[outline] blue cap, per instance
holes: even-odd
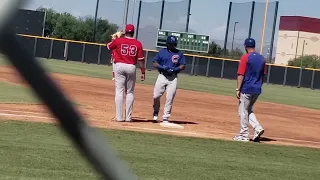
[[[245,48],[246,47],[249,47],[254,48],[256,45],[256,43],[254,39],[252,38],[247,38],[244,43]]]
[[[173,36],[168,36],[167,39],[167,44],[177,44],[177,37]]]

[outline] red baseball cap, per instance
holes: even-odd
[[[129,32],[130,33],[135,31],[135,28],[133,24],[127,24],[125,28],[125,32],[128,33]]]

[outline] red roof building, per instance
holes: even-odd
[[[280,19],[278,39],[276,56],[275,60],[275,64],[287,65],[287,62],[291,59],[293,59],[302,55],[320,55],[320,19],[307,17],[297,16],[281,16]]]

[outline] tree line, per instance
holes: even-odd
[[[305,55],[303,56],[302,56],[289,60],[288,63],[289,66],[295,66],[299,67],[306,68],[320,69],[320,56],[316,55]]]
[[[40,7],[36,10],[46,12],[45,32],[45,36],[50,37],[65,39],[80,41],[93,42],[103,43],[111,41],[111,35],[116,32],[119,28],[116,24],[110,23],[107,19],[99,18],[97,19],[96,38],[94,38],[94,23],[95,19],[91,16],[80,17],[76,17],[71,14],[66,12],[60,13],[53,9],[49,8]],[[221,57],[233,59],[239,59],[244,54],[241,50],[237,48],[232,51],[226,50],[226,51],[219,45],[216,42],[212,41],[209,46],[209,50],[208,53],[200,53],[200,55],[206,56]],[[195,52],[186,52],[190,54],[195,54]]]
[[[36,10],[46,12],[45,31],[45,36],[50,37],[80,41],[93,42],[103,43],[107,42],[111,40],[111,35],[118,30],[119,27],[115,24],[111,23],[106,19],[98,18],[97,21],[97,25],[96,38],[94,38],[94,23],[95,19],[91,16],[80,17],[76,17],[71,14],[66,12],[60,13],[55,10],[51,8],[46,8],[40,7]]]

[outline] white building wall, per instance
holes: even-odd
[[[293,59],[302,55],[320,55],[320,34],[314,33],[294,31],[279,31],[278,38],[276,56],[275,60],[275,64],[283,65],[287,65],[288,61],[291,59]],[[304,43],[305,41],[305,45],[303,45]]]

